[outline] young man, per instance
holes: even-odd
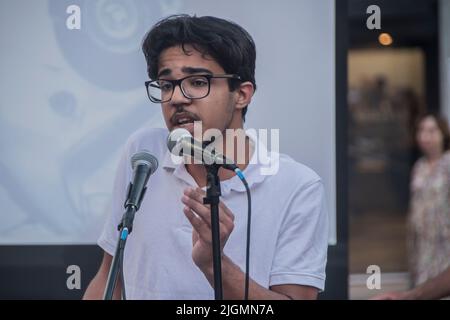
[[[130,157],[139,150],[146,149],[159,159],[159,169],[150,178],[146,195],[135,218],[133,230],[125,250],[124,274],[127,299],[210,299],[214,298],[213,283],[213,270],[209,205],[203,205],[206,182],[206,171],[203,165],[191,163],[174,164],[165,143],[170,130],[181,127],[194,134],[194,121],[201,121],[203,132],[214,128],[225,134],[226,129],[236,129],[236,140],[244,141],[241,150],[231,150],[220,144],[223,153],[235,161],[246,176],[252,195],[252,210],[249,299],[315,299],[319,291],[324,289],[328,231],[328,222],[323,186],[320,178],[313,171],[284,155],[268,152],[272,165],[275,161],[279,171],[271,175],[262,174],[266,165],[256,161],[257,155],[266,152],[263,145],[242,130],[246,111],[256,87],[254,74],[256,54],[254,42],[246,31],[234,23],[213,17],[194,17],[183,15],[168,17],[155,25],[144,39],[143,48],[152,81],[145,83],[150,100],[160,103],[167,129],[141,129],[127,141],[116,176],[110,217],[98,242],[105,252],[101,267],[85,293],[85,299],[98,299],[102,297],[118,235],[117,226],[122,216],[126,188],[131,178]],[[224,299],[240,299],[244,298],[247,216],[247,200],[244,187],[234,173],[220,169],[219,173],[222,194],[219,209],[223,291]],[[236,151],[243,151],[245,161],[239,161]],[[115,290],[115,297],[120,298],[121,284]],[[282,112],[280,105],[273,112]]]

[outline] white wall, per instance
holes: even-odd
[[[109,196],[120,149],[129,134],[141,126],[164,126],[159,107],[148,103],[143,84],[146,79],[146,64],[139,47],[144,34],[160,17],[180,12],[214,15],[231,19],[242,25],[254,36],[258,50],[256,78],[259,87],[248,114],[247,128],[280,128],[281,151],[310,166],[323,178],[326,187],[331,220],[330,242],[335,241],[335,188],[334,0],[281,1],[163,0],[158,1],[134,0],[117,2],[72,0],[2,0],[0,4],[0,37],[2,45],[0,64],[0,155],[0,244],[73,243],[95,243],[107,213],[104,208]],[[77,3],[81,8],[81,30],[71,31],[66,28],[66,7]]]

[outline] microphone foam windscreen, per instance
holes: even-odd
[[[158,166],[158,162],[156,158],[146,150],[141,150],[133,155],[131,159],[131,162],[133,170],[134,170],[137,164],[140,163],[144,162],[150,166],[150,170],[151,170],[150,174],[152,174],[157,170]]]

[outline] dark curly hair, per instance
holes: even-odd
[[[144,38],[142,45],[142,49],[147,62],[147,71],[150,79],[156,79],[157,75],[159,59],[161,52],[166,49],[174,46],[181,45],[185,53],[188,54],[184,45],[190,45],[202,54],[211,56],[224,70],[227,73],[236,74],[240,76],[241,80],[228,79],[230,91],[234,91],[239,87],[240,81],[251,81],[256,91],[255,72],[256,50],[254,41],[248,32],[234,22],[210,16],[196,17],[198,16],[182,15],[172,15],[156,23]],[[242,111],[242,115],[244,122],[248,105]]]

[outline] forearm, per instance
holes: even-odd
[[[91,282],[86,290],[86,291],[83,297],[83,300],[102,300],[103,298],[106,285],[107,279],[101,275],[97,275]],[[118,279],[113,295],[113,300],[120,300],[121,298],[121,283],[119,279]]]
[[[425,300],[440,299],[445,297],[450,296],[450,267],[443,272],[434,278],[431,279],[413,289],[409,291],[409,295],[414,299],[421,299]]]
[[[244,299],[245,283],[245,273],[227,257],[223,255],[222,262],[222,278],[223,296],[225,300],[240,300]],[[290,299],[288,296],[281,294],[263,287],[250,278],[249,281],[249,300],[285,300]],[[211,266],[202,270],[212,287],[214,287],[214,278],[213,267]]]

